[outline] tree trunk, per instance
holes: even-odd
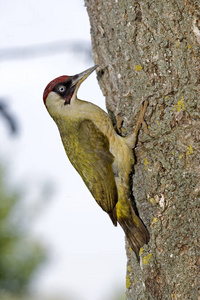
[[[138,145],[135,151],[136,161],[133,178],[133,193],[138,211],[141,218],[149,230],[151,238],[149,244],[144,246],[141,250],[140,265],[126,243],[127,259],[127,299],[198,299],[198,262],[199,211],[198,201],[200,197],[200,47],[200,6],[199,1],[185,0],[164,1],[146,0],[115,0],[110,1],[94,0],[85,0],[90,19],[94,61],[101,66],[98,75],[99,84],[106,98],[107,108],[114,123],[118,114],[123,120],[122,133],[126,135],[133,131],[139,111],[141,102],[149,95],[153,95],[150,99],[146,114],[146,119],[150,133],[150,137],[141,128],[138,140]]]

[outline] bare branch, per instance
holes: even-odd
[[[91,44],[87,41],[56,41],[50,43],[35,45],[25,47],[21,47],[1,48],[0,51],[0,61],[10,60],[23,59],[27,59],[31,57],[43,56],[55,54],[65,52],[70,52],[74,54],[80,54],[84,56],[86,60],[92,61],[91,48]]]
[[[2,100],[1,98],[0,101],[0,115],[2,116],[9,126],[12,134],[16,134],[18,130],[17,128],[17,124],[15,119],[10,113],[7,106],[6,105]]]

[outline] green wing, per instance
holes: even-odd
[[[76,132],[76,137],[74,141],[71,145],[70,149],[66,149],[67,154],[72,164],[78,172],[95,199],[102,209],[107,212],[110,216],[114,224],[116,225],[116,220],[114,209],[118,199],[117,190],[112,167],[112,164],[114,160],[114,156],[110,153],[109,148],[109,142],[107,138],[97,127],[92,121],[88,120],[83,120],[79,125]]]

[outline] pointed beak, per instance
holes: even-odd
[[[79,86],[93,71],[99,66],[97,65],[94,66],[78,74],[71,77],[72,82],[71,87],[73,87],[78,85]]]

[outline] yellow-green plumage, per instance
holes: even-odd
[[[67,121],[60,125],[61,130],[60,131],[61,137],[65,150],[70,161],[80,175],[101,208],[112,216],[112,212],[118,200],[118,196],[112,166],[114,159],[113,155],[109,152],[109,144],[108,140],[94,124],[92,121],[87,119],[80,122],[78,120],[75,124],[71,124],[71,129]],[[114,224],[116,225],[115,213],[112,219]],[[67,126],[67,135],[66,132],[66,124]]]
[[[126,138],[119,136],[115,131],[108,115],[101,109],[97,106],[89,102],[79,100],[76,96],[80,81],[74,92],[69,105],[64,105],[63,100],[58,94],[53,91],[50,92],[46,100],[46,106],[50,114],[56,123],[67,155],[71,163],[80,175],[95,199],[102,209],[108,213],[112,220],[114,225],[120,224],[124,231],[131,247],[139,259],[139,250],[149,239],[149,235],[147,230],[141,221],[136,215],[132,207],[129,197],[130,192],[129,181],[129,175],[131,171],[134,160],[132,149],[135,145],[136,133]]]

